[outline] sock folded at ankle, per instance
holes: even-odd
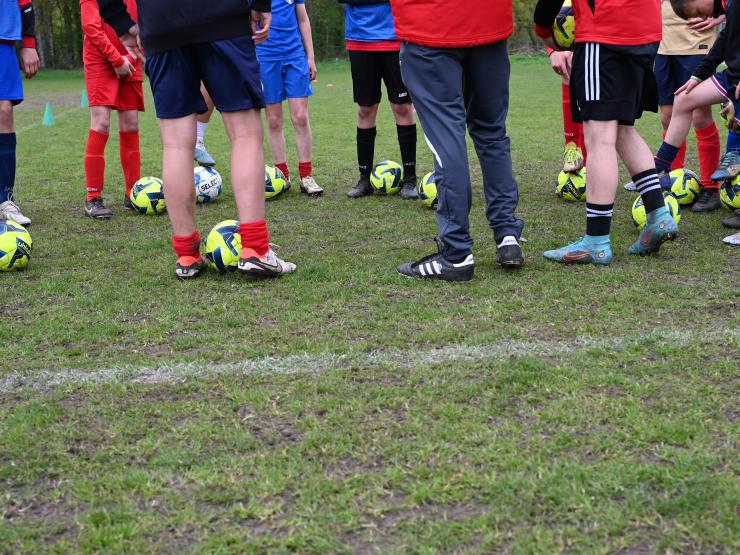
[[[198,258],[200,255],[200,236],[197,230],[192,233],[193,234],[182,236],[173,236],[172,243],[174,251],[178,257],[187,256]]]

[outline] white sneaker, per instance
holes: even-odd
[[[630,181],[623,186],[624,190],[630,192],[636,192],[637,190],[636,186],[635,185],[632,181]]]
[[[736,246],[740,246],[740,232],[739,232],[732,235],[728,236],[723,239],[723,243],[727,245]]]
[[[0,219],[9,219],[14,221],[21,225],[26,226],[31,225],[31,220],[22,214],[18,206],[13,201],[9,200],[0,204]]]
[[[280,259],[271,248],[264,257],[259,257],[253,249],[249,248],[242,249],[241,257],[238,264],[238,269],[243,273],[257,277],[277,277],[292,272],[296,270],[296,265],[292,263]]]
[[[301,191],[311,196],[319,196],[323,194],[323,190],[317,183],[312,176],[307,176],[301,179],[301,183],[300,187]]]

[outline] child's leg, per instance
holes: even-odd
[[[396,122],[397,134],[402,161],[404,179],[416,181],[417,130],[414,118],[412,105],[409,103],[397,104],[399,103],[391,103],[391,108]]]
[[[649,147],[633,126],[620,125],[618,129],[617,150],[620,156],[631,175],[638,191],[642,197],[645,208],[648,214],[664,206],[662,191],[655,167],[655,162]]]
[[[133,184],[140,179],[141,175],[139,132],[138,111],[134,110],[127,110],[118,112],[119,124],[119,148],[121,164],[124,176],[125,184],[125,197],[129,197]]]
[[[104,189],[105,167],[105,161],[104,152],[109,136],[111,109],[105,106],[90,106],[91,122],[87,142],[84,160],[87,192],[86,202],[101,197]]]
[[[173,233],[175,237],[191,237],[196,233],[195,216],[195,190],[193,184],[192,155],[195,146],[196,134],[196,117],[194,113],[188,116],[169,119],[163,118],[159,120],[160,130],[163,147],[163,171],[164,189],[167,206],[167,212],[173,227]],[[184,255],[178,252],[179,257]],[[188,256],[197,256],[195,253]]]
[[[721,153],[721,148],[719,132],[714,122],[711,105],[695,109],[693,115],[694,130],[697,140],[697,147],[699,159],[701,186],[707,189],[719,189],[719,184],[712,181],[711,176],[719,164]]]
[[[203,84],[201,84],[201,93],[207,105],[207,110],[205,113],[197,115],[197,137],[196,142],[198,147],[202,148],[204,145],[206,131],[211,117],[214,110],[214,104],[208,92]]]
[[[587,155],[584,132],[582,123],[573,122],[570,95],[570,82],[564,79],[562,82],[562,101],[563,129],[564,139],[565,143],[574,142],[581,149],[585,163]]]
[[[264,183],[264,156],[262,147],[263,131],[259,110],[242,110],[235,112],[226,112],[222,113],[226,129],[232,144],[232,165],[231,176],[240,222],[245,223],[264,220],[265,216]]]
[[[663,128],[662,137],[664,140],[671,119],[673,106],[671,103],[666,105],[660,105],[659,109],[661,124]],[[687,147],[686,139],[684,140],[678,153],[671,167],[671,170],[682,168],[684,167]]]
[[[12,195],[15,181],[16,167],[16,135],[14,130],[13,107],[11,101],[0,101],[0,204],[12,199]]]
[[[289,98],[288,103],[292,124],[295,131],[296,148],[298,156],[300,176],[302,178],[312,175],[312,131],[310,125],[308,110],[308,97],[303,98]]]
[[[283,108],[282,103],[275,103],[271,104],[266,104],[265,111],[268,129],[268,139],[271,151],[272,159],[276,167],[282,171],[286,178],[290,177],[287,159],[286,146],[284,132],[284,125]]]
[[[584,130],[586,142],[590,155],[590,162],[588,172],[587,203],[587,236],[608,236],[610,232],[611,219],[618,181],[618,167],[616,143],[618,126],[616,121],[599,121],[592,120],[584,122]]]

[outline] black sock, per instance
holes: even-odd
[[[609,235],[614,203],[606,205],[589,203],[587,202],[586,206],[587,212],[587,229],[586,233],[590,236],[602,236]]]
[[[357,154],[359,171],[361,175],[369,176],[372,170],[373,164],[375,140],[377,132],[375,127],[364,129],[357,127]]]
[[[632,179],[637,191],[642,198],[646,213],[649,213],[665,205],[659,178],[656,169],[650,169],[633,176]]]
[[[416,158],[417,136],[417,124],[403,125],[397,125],[397,130],[398,140],[400,148],[402,160],[404,178],[416,177]]]

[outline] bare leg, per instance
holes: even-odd
[[[411,125],[415,124],[413,112],[413,108],[411,104],[391,104],[391,108],[397,125]]]
[[[283,108],[282,103],[276,103],[267,105],[265,110],[268,128],[268,139],[271,151],[273,163],[277,164],[282,163],[287,161],[286,147],[285,140],[284,131]]]
[[[195,190],[193,184],[192,157],[195,146],[196,128],[196,118],[195,113],[181,118],[167,119],[159,119],[161,137],[163,146],[163,172],[165,197],[167,205],[167,211],[173,227],[174,236],[189,236],[196,230],[195,219]]]
[[[111,109],[112,108],[100,106],[90,106],[90,113],[91,121],[90,128],[98,133],[109,134],[110,129]]]
[[[377,114],[379,105],[375,105],[366,107],[364,106],[358,106],[357,128],[366,129],[374,128],[376,125]]]
[[[0,101],[0,133],[14,133],[14,128],[13,107],[11,101]]]
[[[295,133],[296,146],[299,162],[308,162],[312,160],[312,134],[308,112],[308,98],[290,98],[288,102],[290,112],[291,120]]]
[[[694,110],[722,102],[725,98],[715,87],[711,81],[707,80],[702,82],[689,93],[682,93],[676,96],[671,117],[670,124],[667,130],[665,140],[669,144],[675,146],[680,146],[686,138],[692,123]]]
[[[590,120],[583,123],[586,143],[589,154],[587,201],[590,203],[604,205],[613,204],[615,198],[618,181],[618,174],[617,151],[616,146],[618,125],[616,121],[598,121]]]
[[[617,151],[632,177],[646,171],[655,168],[655,163],[653,155],[649,147],[633,126],[619,125],[616,145]],[[591,174],[589,174],[589,186],[591,182]]]

